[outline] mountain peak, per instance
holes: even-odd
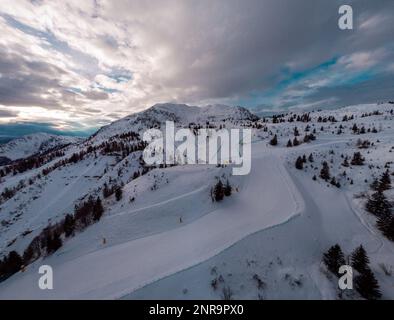
[[[216,122],[222,124],[227,121],[229,122],[236,121],[255,121],[259,118],[253,114],[248,110],[242,107],[234,107],[221,104],[213,104],[202,107],[176,103],[158,103],[145,110],[127,116],[99,129],[93,137],[99,142],[112,136],[130,131],[140,132],[149,128],[159,127],[167,121],[174,121],[177,125],[186,127],[191,123],[196,123],[205,124],[207,121],[211,123]]]

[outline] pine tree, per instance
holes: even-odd
[[[276,133],[274,136],[270,141],[270,145],[275,146],[278,144],[277,137]]]
[[[313,161],[314,163],[314,159],[312,153],[311,153],[308,158],[308,161],[312,163]]]
[[[22,261],[23,259],[23,265],[27,265],[33,260],[35,252],[34,251],[32,246],[30,244],[25,250],[23,254]]]
[[[383,235],[387,237],[389,240],[394,241],[394,216],[392,215],[388,215],[390,216],[383,216],[378,219],[377,224],[378,228],[382,231]]]
[[[104,210],[100,197],[97,197],[96,201],[93,207],[93,220],[95,221],[99,221],[101,218],[104,212]]]
[[[133,177],[133,179],[135,179],[139,177],[140,176],[140,172],[139,171],[135,171],[137,172],[134,172]]]
[[[224,196],[224,189],[223,184],[220,179],[219,180],[216,184],[213,189],[213,198],[215,201],[219,201],[223,200]]]
[[[47,238],[46,246],[47,254],[49,255],[53,253],[59,249],[62,245],[62,241],[59,233],[57,232],[53,232],[53,234],[49,234]]]
[[[322,164],[322,168],[320,172],[320,177],[326,181],[328,181],[330,178],[329,166],[327,162],[325,160]]]
[[[343,265],[345,265],[345,259],[342,250],[338,244],[337,244],[333,246],[323,255],[323,261],[324,263],[327,267],[329,271],[338,276],[339,274],[339,267]]]
[[[381,297],[381,293],[380,291],[378,282],[374,275],[372,271],[368,268],[355,277],[354,281],[355,283],[355,288],[360,294],[363,298],[370,300],[375,300],[380,298]]]
[[[122,199],[123,193],[122,188],[120,187],[116,187],[115,194],[116,201],[120,201]]]
[[[287,147],[292,147],[293,145],[290,139],[289,139],[287,143]]]
[[[6,270],[5,263],[5,258],[4,260],[0,259],[0,283],[6,276],[6,272],[5,268]]]
[[[365,250],[361,244],[360,246],[356,248],[353,252],[351,256],[351,266],[356,270],[361,273],[368,269],[369,269],[369,263],[370,261]]]
[[[302,170],[303,168],[303,164],[304,164],[303,160],[300,156],[296,159],[295,166],[298,170]]]
[[[374,180],[371,184],[370,186],[372,190],[377,191],[379,190],[380,186],[379,180],[378,179],[374,179]]]
[[[53,239],[53,244],[52,242],[53,250],[55,251],[59,249],[62,245],[62,243],[61,234],[57,232],[54,232]]]
[[[224,188],[224,195],[226,196],[230,196],[232,192],[232,188],[229,182],[229,179],[228,181],[227,179],[226,184]]]
[[[0,259],[0,282],[6,278],[7,276],[7,269],[6,265],[7,261],[7,257],[4,257],[4,260]]]
[[[390,174],[388,170],[386,170],[382,175],[379,182],[379,189],[383,191],[388,190],[391,188],[391,183]]]
[[[349,167],[348,157],[346,156],[344,159],[343,163],[342,161],[342,166],[347,167]]]
[[[293,146],[298,146],[300,144],[297,138],[295,137],[293,140]]]
[[[0,277],[0,281],[9,277],[20,270],[22,266],[23,262],[23,261],[19,254],[15,251],[11,251],[4,259],[1,264]]]
[[[63,225],[65,236],[68,237],[74,234],[75,226],[75,221],[74,217],[70,214],[67,214],[65,217]]]
[[[106,198],[110,196],[111,195],[111,191],[108,186],[107,183],[104,183],[103,189],[102,193],[103,191],[103,197]]]
[[[336,186],[338,186],[338,183],[334,175],[331,179],[330,184]]]
[[[354,165],[363,165],[365,160],[362,156],[360,152],[355,152],[353,155],[353,157],[351,161],[351,164]]]
[[[379,191],[376,192],[372,194],[372,195],[368,200],[366,204],[366,210],[371,213],[378,217],[382,217],[391,215],[391,210],[392,206],[390,202],[387,199],[383,192],[379,190]]]

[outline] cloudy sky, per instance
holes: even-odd
[[[297,107],[329,107],[394,99],[394,0],[329,1],[323,0],[179,0],[175,1],[109,0],[14,0],[0,2],[0,126],[12,126],[16,123],[41,124],[63,130],[84,130],[98,127],[128,114],[142,110],[158,102],[178,102],[199,105],[218,103],[245,106],[254,109],[269,109],[280,110]],[[354,12],[354,29],[342,31],[338,27],[338,7],[343,4],[351,4]]]

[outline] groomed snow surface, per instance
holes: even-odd
[[[238,241],[255,232],[287,222],[302,211],[303,201],[278,157],[261,152],[253,158],[252,173],[247,176],[241,191],[225,201],[222,207],[211,212],[194,221],[174,229],[105,248],[68,260],[59,253],[45,260],[45,264],[52,265],[54,272],[54,290],[40,290],[37,285],[38,269],[42,262],[29,266],[25,272],[15,275],[12,280],[0,285],[0,298],[46,298],[50,299],[63,298],[119,298],[128,293],[154,281],[198,264],[218,254]],[[121,215],[136,214],[131,211]],[[201,205],[195,201],[195,206]],[[204,201],[210,201],[208,197]]]

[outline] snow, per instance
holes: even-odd
[[[221,105],[210,105],[202,107],[190,106],[182,104],[163,103],[157,104],[146,110],[140,113],[136,113],[114,122],[110,125],[102,128],[94,135],[93,139],[96,143],[114,135],[129,131],[140,132],[150,127],[163,125],[167,121],[174,121],[179,126],[187,127],[191,123],[199,123],[205,126],[207,121],[213,124],[217,123],[231,125],[230,119],[234,119],[238,121],[247,121],[256,117],[246,109],[241,107],[232,107]]]
[[[118,298],[125,294],[146,284],[204,261],[229,247],[249,234],[286,222],[299,213],[302,208],[302,201],[292,184],[285,170],[279,166],[276,157],[260,155],[254,159],[254,170],[245,183],[243,191],[225,204],[225,208],[218,209],[195,221],[173,230],[138,239],[97,251],[69,261],[65,261],[60,264],[51,264],[49,257],[48,262],[55,269],[55,281],[59,289],[49,292],[41,290],[35,285],[37,271],[35,267],[30,268],[11,283],[11,287],[5,287],[1,289],[0,298],[4,292],[7,298],[12,298],[9,293],[14,292],[21,298],[20,289],[24,287],[23,297],[30,298]],[[276,190],[284,190],[281,200],[275,197]],[[261,181],[266,181],[264,193],[261,188]],[[117,265],[113,266],[113,261],[120,261]]]
[[[52,148],[57,147],[63,146],[69,144],[78,142],[83,140],[81,138],[75,137],[63,136],[45,133],[35,133],[27,135],[14,139],[3,145],[0,145],[0,157],[5,157],[11,160],[15,160],[25,158],[39,152],[44,152]]]
[[[124,299],[201,299],[221,299],[221,289],[227,285],[233,290],[235,299],[259,299],[259,295],[266,299],[337,299],[338,292],[335,280],[329,280],[321,270],[322,253],[335,243],[339,243],[346,254],[362,243],[371,258],[373,270],[378,277],[381,284],[384,298],[392,297],[392,280],[384,275],[377,264],[381,261],[389,265],[394,263],[393,244],[388,242],[386,247],[381,247],[382,238],[369,231],[354,214],[345,196],[336,190],[313,184],[302,177],[297,177],[295,172],[289,175],[306,205],[301,214],[288,222],[269,229],[265,229],[245,238],[218,255],[194,267],[172,275],[125,296]],[[258,274],[266,284],[266,288],[260,291],[253,280],[253,274]],[[214,291],[210,285],[211,280],[221,276],[225,279]],[[302,284],[295,287],[291,280],[302,278]]]
[[[123,200],[117,201],[112,197],[104,200],[105,213],[102,219],[74,237],[65,241],[63,247],[49,257],[42,258],[0,284],[0,299],[23,298],[52,299],[56,298],[145,299],[149,298],[172,299],[220,299],[224,285],[232,288],[236,299],[338,299],[338,290],[335,281],[321,266],[322,253],[338,242],[347,255],[358,245],[363,244],[371,260],[371,266],[379,282],[384,298],[394,298],[392,278],[383,272],[381,265],[394,266],[393,243],[384,238],[376,226],[375,218],[364,210],[366,196],[373,178],[378,177],[392,160],[394,127],[390,104],[372,104],[311,112],[312,122],[261,123],[261,128],[253,129],[252,172],[246,176],[231,176],[231,165],[224,168],[208,165],[189,165],[155,169],[135,179],[132,174],[139,169],[139,150],[123,159],[117,155],[88,154],[82,161],[59,168],[24,188],[13,197],[0,205],[0,256],[14,250],[22,253],[32,238],[50,222],[56,222],[73,210],[75,204],[90,194],[101,195],[102,184],[111,180],[123,183]],[[172,104],[158,104],[143,112],[129,116],[101,129],[87,141],[76,141],[64,150],[66,154],[63,158],[109,139],[119,139],[115,135],[131,131],[139,132],[152,126],[160,127],[168,120],[174,120],[178,127],[187,127],[190,123],[224,125],[228,128],[252,126],[254,118],[247,110],[219,105],[200,107]],[[234,193],[221,202],[211,202],[210,190],[218,179],[231,181]],[[51,265],[54,270],[54,290],[48,291],[38,289],[38,269],[41,264]],[[316,130],[317,141],[290,148],[286,147],[287,141],[294,138],[293,129],[298,127],[301,141],[307,125]],[[41,168],[2,178],[0,191],[35,176]],[[329,162],[331,175],[336,177],[341,184],[339,189],[320,179],[312,180],[313,175],[319,176],[322,160]],[[342,167],[343,155],[351,156],[359,150],[367,160],[364,166]],[[303,171],[293,168],[296,157],[313,153],[314,162],[305,164]],[[367,129],[376,128],[378,132],[355,135],[351,130],[354,123]],[[367,139],[374,143],[367,149],[357,149],[357,139]],[[338,122],[316,122],[319,116],[335,116]],[[278,146],[272,147],[267,143],[275,133],[278,137]],[[265,288],[258,288],[254,278],[256,274],[265,282]],[[211,280],[222,277],[216,290],[211,287]],[[355,114],[355,120],[342,122],[342,116]],[[377,109],[382,114],[361,117]],[[394,192],[390,189],[385,195],[393,201]],[[56,159],[43,166],[48,167],[60,159]],[[341,124],[344,133],[336,134]],[[27,229],[33,233],[23,235]],[[348,176],[341,175],[345,169]]]

